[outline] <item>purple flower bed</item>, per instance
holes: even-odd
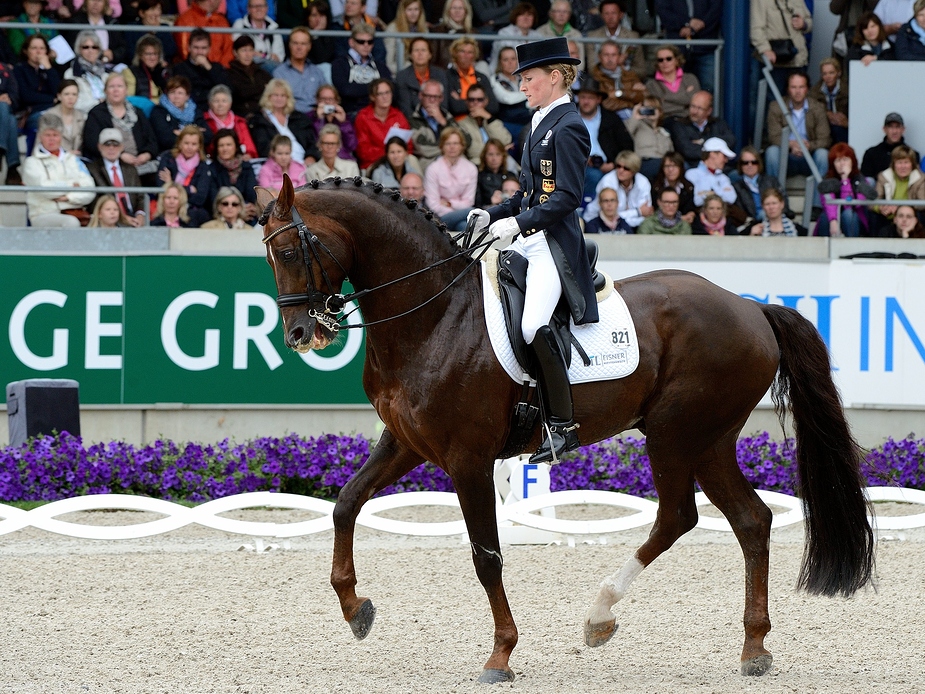
[[[332,499],[368,458],[372,442],[361,435],[327,435],[305,439],[293,434],[283,438],[265,437],[234,445],[227,439],[213,445],[159,441],[143,447],[120,442],[84,446],[80,438],[65,434],[37,438],[20,448],[0,448],[0,501],[48,501],[87,494],[120,493],[196,502],[252,491],[286,492]],[[645,497],[656,497],[644,439],[621,437],[586,446],[571,454],[551,471],[551,489],[603,489]],[[736,455],[744,473],[753,487],[794,494],[797,481],[792,439],[780,444],[765,433],[739,440]],[[925,440],[911,436],[901,441],[890,439],[867,455],[864,473],[869,486],[893,485],[925,490]],[[418,467],[380,494],[390,494],[405,491],[453,491],[452,483],[443,471],[428,463]]]

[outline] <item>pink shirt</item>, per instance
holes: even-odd
[[[257,180],[259,185],[268,188],[276,190],[280,190],[283,183],[283,172],[280,166],[272,159],[268,159],[261,167]],[[297,162],[293,160],[290,164],[287,172],[294,186],[297,187],[305,184],[305,166],[301,163]]]
[[[454,210],[474,207],[478,175],[478,168],[462,155],[452,167],[442,155],[428,166],[425,173],[424,191],[427,206],[437,215],[442,216]],[[450,203],[450,207],[443,205],[441,200],[446,200]]]

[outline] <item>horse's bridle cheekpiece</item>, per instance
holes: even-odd
[[[313,234],[309,232],[297,209],[294,205],[291,209],[293,220],[276,230],[262,240],[264,245],[283,232],[296,227],[298,232],[303,259],[306,270],[306,292],[295,294],[281,294],[277,296],[276,302],[279,308],[309,304],[309,317],[315,319],[330,331],[336,334],[341,329],[339,316],[349,298],[336,292],[319,256],[317,246],[321,246],[334,261],[343,270],[338,260],[324,244]],[[326,294],[315,287],[311,264],[314,257],[320,268],[329,293]]]

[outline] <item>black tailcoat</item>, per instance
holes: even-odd
[[[521,160],[521,190],[505,202],[488,210],[492,222],[514,215],[525,237],[544,230],[547,235],[569,309],[576,324],[591,323],[599,320],[590,267],[577,211],[582,201],[585,171],[590,151],[590,136],[574,104],[566,103],[552,109],[528,138]]]

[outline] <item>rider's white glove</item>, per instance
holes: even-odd
[[[489,227],[489,231],[494,238],[499,242],[493,247],[500,248],[505,248],[511,244],[516,236],[521,231],[515,217],[507,217],[496,222]]]
[[[473,233],[477,234],[490,225],[490,216],[488,212],[482,209],[476,208],[470,211],[467,217],[467,226],[475,217],[476,221],[473,229]]]

